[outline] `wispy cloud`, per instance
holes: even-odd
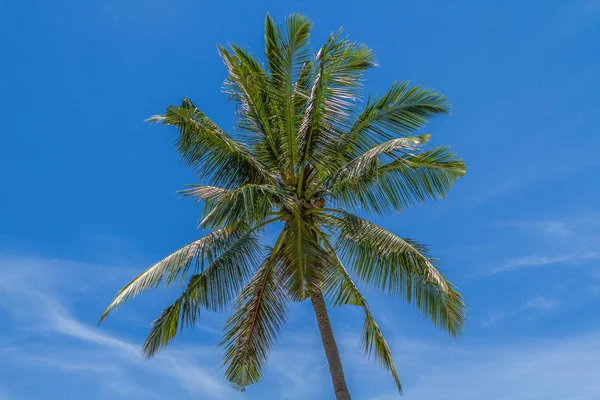
[[[598,212],[591,212],[586,215],[582,215],[561,220],[541,220],[511,221],[500,223],[498,225],[520,230],[533,231],[537,235],[528,239],[536,249],[535,253],[509,258],[498,266],[487,272],[488,275],[498,273],[545,266],[583,264],[600,259],[600,253],[598,249],[600,245],[600,235],[597,230],[600,226],[600,220]]]
[[[530,190],[531,186],[551,182],[557,182],[587,169],[598,167],[599,159],[591,158],[566,166],[560,163],[554,163],[554,152],[550,151],[533,165],[531,164],[530,153],[523,153],[519,158],[517,163],[510,168],[503,168],[497,171],[485,171],[489,179],[481,180],[482,176],[470,197],[471,204],[477,205],[524,190]],[[572,144],[570,148],[555,148],[562,152],[564,158],[577,157],[580,147]]]
[[[55,294],[51,292],[51,272],[41,259],[36,269],[34,259],[28,259],[21,263],[12,258],[11,265],[2,264],[6,277],[0,285],[0,293],[3,293],[3,304],[12,316],[23,328],[39,332],[40,338],[50,334],[84,343],[89,347],[84,351],[74,353],[69,351],[69,342],[64,342],[64,346],[53,347],[41,354],[32,354],[26,346],[14,347],[12,351],[13,358],[22,364],[30,362],[32,366],[41,367],[58,368],[70,373],[83,373],[93,371],[97,378],[96,384],[118,396],[129,398],[135,393],[137,398],[142,394],[147,397],[151,394],[147,385],[140,383],[136,385],[131,382],[139,381],[130,375],[140,373],[170,377],[175,384],[191,393],[201,394],[206,398],[217,399],[236,396],[219,375],[198,363],[198,355],[214,360],[207,365],[218,363],[219,353],[214,349],[195,348],[171,350],[158,355],[152,362],[146,362],[142,359],[139,346],[104,332],[96,327],[83,323],[71,314],[56,298]],[[116,378],[119,375],[129,376],[129,379]],[[76,287],[77,282],[69,282]],[[14,306],[15,302],[19,304],[18,308]],[[54,261],[53,265],[61,264]]]
[[[548,255],[529,255],[508,260],[498,267],[490,272],[490,274],[512,271],[524,268],[528,268],[541,267],[550,265],[574,263],[578,263],[600,259],[600,253],[594,252],[575,252],[550,256]]]
[[[597,378],[597,372],[600,368],[600,361],[595,350],[600,344],[600,333],[596,332],[591,334],[574,337],[563,340],[540,340],[511,344],[475,345],[464,351],[446,346],[431,348],[427,354],[423,354],[423,349],[419,347],[419,353],[411,357],[410,342],[400,347],[396,344],[396,359],[402,359],[406,354],[411,361],[407,368],[418,372],[418,378],[405,386],[406,400],[427,400],[440,398],[440,392],[446,399],[475,400],[485,399],[490,400],[512,399],[519,400],[539,399],[550,400],[594,400],[600,398],[600,383]],[[399,398],[392,390],[384,394],[374,394],[363,398],[371,400],[390,400]],[[376,387],[381,383],[375,380],[370,382],[370,387]]]
[[[113,280],[106,272],[113,270],[109,267],[100,267],[56,259],[0,257],[0,269],[4,272],[0,283],[0,310],[5,309],[7,313],[0,312],[0,325],[18,327],[19,335],[6,338],[0,329],[0,340],[6,343],[2,355],[7,364],[28,374],[39,370],[50,371],[66,381],[85,381],[93,393],[88,399],[158,399],[162,398],[195,399],[230,399],[243,398],[223,379],[221,368],[221,352],[215,343],[208,345],[182,345],[178,342],[149,361],[142,360],[140,345],[124,339],[77,317],[75,303],[106,287],[106,282]],[[249,400],[268,398],[295,399],[314,398],[331,384],[316,330],[311,334],[290,332],[283,337],[280,345],[272,355],[266,368],[264,384],[253,387],[243,397]],[[219,333],[219,329],[208,327],[201,330],[213,336]],[[1,319],[8,314],[10,321]],[[18,340],[22,335],[28,340]]]
[[[87,399],[158,399],[163,398],[194,399],[233,399],[243,397],[229,388],[217,369],[220,355],[217,349],[200,345],[175,345],[150,362],[142,361],[138,345],[83,321],[71,307],[77,296],[67,293],[47,275],[49,271],[43,260],[30,261],[27,268],[21,268],[15,259],[8,265],[0,259],[0,268],[11,278],[0,281],[0,305],[7,310],[14,325],[21,327],[19,333],[28,337],[28,342],[12,337],[12,344],[5,346],[7,339],[2,337],[4,366],[31,375],[40,369],[66,385],[71,381],[82,381],[89,392]],[[439,397],[441,390],[446,398],[466,400],[527,399],[535,398],[592,400],[600,397],[600,387],[595,377],[600,361],[592,350],[600,345],[600,332],[558,340],[539,340],[516,344],[501,344],[480,338],[465,338],[458,344],[442,344],[408,338],[399,334],[398,324],[392,319],[386,330],[404,386],[406,400],[427,400]],[[331,398],[332,392],[327,365],[314,326],[311,332],[287,333],[267,364],[264,381],[242,396],[247,399],[275,398],[292,400],[309,398],[321,400]],[[338,325],[335,330],[341,334],[339,342],[350,386],[356,398],[376,400],[397,399],[392,379],[380,371],[376,363],[367,362],[357,350],[358,338],[355,332],[346,334]],[[558,304],[553,300],[542,296],[533,298],[521,306],[522,312],[551,310]],[[6,390],[7,395],[20,394],[8,386]],[[70,280],[69,285],[78,285]]]
[[[592,234],[596,233],[599,226],[600,228],[600,213],[596,211],[590,211],[583,214],[567,217],[560,219],[528,220],[516,221],[507,221],[499,223],[499,225],[531,230],[547,235],[561,237],[571,237]]]
[[[538,231],[544,234],[562,237],[570,237],[574,235],[573,228],[567,223],[562,221],[546,220],[540,221],[520,221],[506,222],[501,225],[530,229]]]
[[[553,309],[558,305],[557,301],[543,296],[538,295],[510,311],[498,312],[491,313],[488,319],[482,324],[486,327],[489,327],[499,322],[528,312],[537,310],[548,311]]]

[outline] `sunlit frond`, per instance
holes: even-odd
[[[233,225],[240,221],[252,225],[263,220],[271,211],[275,211],[282,207],[291,211],[298,207],[298,203],[292,192],[284,187],[266,184],[246,184],[232,190],[203,185],[192,185],[187,189],[179,192],[184,196],[192,197],[204,202],[204,218],[201,223],[201,227],[209,227],[213,228],[223,226]]]
[[[460,333],[464,324],[465,312],[462,297],[433,264],[432,259],[427,256],[424,247],[411,240],[403,239],[388,231],[362,218],[343,212],[337,212],[338,238],[336,245],[342,256],[348,263],[361,281],[386,293],[406,299],[409,303],[413,304],[438,327],[454,337]]]
[[[114,310],[122,303],[136,296],[149,289],[157,287],[162,283],[169,285],[183,279],[193,265],[196,272],[204,269],[205,265],[212,263],[218,256],[247,235],[247,231],[226,227],[210,233],[199,239],[184,246],[149,268],[135,278],[120,291],[104,312],[100,320],[101,323],[110,312]]]
[[[173,303],[162,311],[159,317],[153,321],[149,334],[144,344],[143,349],[144,355],[149,358],[153,357],[160,349],[168,345],[170,341],[174,339],[178,332],[182,330],[186,327],[194,327],[200,317],[201,310],[206,307],[206,304],[202,304],[202,296],[201,292],[205,278],[204,274],[198,274],[191,277],[188,285],[180,297]]]
[[[234,313],[228,318],[224,330],[224,339],[222,343],[225,347],[223,363],[227,366],[225,375],[235,388],[243,391],[245,386],[258,382],[261,376],[263,366],[281,331],[286,320],[287,305],[288,301],[284,281],[276,264],[277,260],[269,255],[239,296]]]
[[[224,92],[238,104],[237,116],[239,120],[238,124],[242,132],[247,133],[247,140],[252,146],[259,159],[272,168],[278,168],[281,162],[279,152],[280,141],[279,134],[279,127],[271,117],[274,111],[269,98],[269,91],[270,80],[268,74],[256,58],[238,46],[231,44],[231,52],[224,47],[218,46],[219,53],[229,73],[224,83]]]
[[[250,277],[253,270],[260,262],[260,257],[262,249],[255,234],[248,232],[242,236],[223,252],[203,270],[191,277],[186,288],[178,299],[163,311],[159,317],[153,322],[150,332],[143,349],[146,356],[151,357],[159,350],[166,345],[176,336],[178,328],[181,329],[194,326],[200,314],[202,308],[213,311],[221,311],[230,304],[234,297],[238,295]]]
[[[341,146],[347,154],[356,156],[380,143],[391,139],[398,135],[405,136],[424,126],[434,115],[446,114],[450,113],[450,104],[446,97],[436,91],[418,86],[409,87],[410,81],[395,82],[387,93],[380,98],[370,99],[362,113],[358,117]]]
[[[202,179],[208,180],[217,186],[229,187],[249,182],[260,183],[274,182],[277,178],[245,146],[228,135],[194,106],[190,100],[184,98],[180,106],[169,106],[163,116],[150,117],[149,122],[158,122],[168,126],[174,126],[178,128],[180,135],[177,142],[178,150],[186,164],[194,168]]]
[[[341,30],[331,36],[317,53],[315,65],[315,77],[301,126],[298,134],[302,159],[310,164],[326,170],[332,166],[327,161],[332,154],[329,149],[343,137],[351,126],[365,71],[376,65],[372,50],[362,44],[353,42],[342,36]]]
[[[397,138],[389,140],[373,147],[362,154],[354,158],[343,166],[331,176],[325,186],[329,187],[340,183],[353,182],[365,177],[369,177],[379,172],[378,169],[382,164],[382,157],[386,156],[394,158],[398,158],[396,155],[400,156],[411,151],[417,150],[418,146],[426,143],[429,139],[430,135],[421,135],[423,136]]]
[[[336,172],[328,181],[326,185],[330,185],[329,191],[337,203],[348,208],[362,208],[367,211],[374,211],[378,213],[386,213],[392,211],[401,211],[409,206],[423,202],[428,199],[437,199],[444,198],[457,179],[465,175],[466,169],[463,161],[448,146],[441,146],[422,152],[407,152],[402,155],[395,156],[386,161],[372,156],[381,154],[377,150],[388,144],[404,139],[393,139],[368,151],[350,162]]]
[[[319,244],[315,228],[299,215],[295,215],[292,219],[288,221],[284,229],[283,234],[282,246],[277,251],[277,256],[280,261],[289,295],[294,301],[301,301],[309,298],[313,289],[319,286],[323,278],[323,268],[326,266],[328,259],[323,249]]]
[[[364,353],[368,358],[374,357],[382,368],[391,373],[397,386],[398,391],[402,393],[402,388],[399,377],[393,362],[391,350],[372,314],[364,297],[356,286],[348,272],[331,249],[332,262],[327,271],[324,281],[324,285],[327,297],[332,298],[333,304],[337,306],[344,305],[352,305],[361,307],[365,315],[361,340],[361,346]]]
[[[289,180],[294,178],[294,169],[298,162],[298,129],[302,117],[297,111],[297,93],[302,89],[302,85],[296,85],[300,78],[305,65],[311,61],[311,54],[308,40],[312,26],[309,20],[304,16],[297,14],[293,14],[288,17],[283,25],[277,25],[268,14],[265,21],[265,38],[267,63],[271,80],[269,98],[278,121],[280,142],[279,152],[284,160],[284,176]]]

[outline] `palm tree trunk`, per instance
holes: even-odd
[[[336,400],[350,400],[351,398],[346,383],[341,361],[327,312],[326,305],[322,293],[317,290],[311,297],[312,304],[316,315],[322,341],[329,366],[330,373],[332,378]]]

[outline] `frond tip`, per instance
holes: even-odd
[[[440,273],[426,254],[425,248],[412,240],[404,239],[364,219],[341,211],[336,221],[338,229],[338,247],[343,258],[347,260],[353,270],[362,281],[386,293],[406,299],[408,303],[413,304],[439,328],[454,336],[459,335],[463,328],[465,320],[465,311],[463,299],[450,282]]]
[[[264,363],[274,345],[286,319],[287,304],[288,300],[283,281],[275,265],[274,257],[269,257],[258,270],[252,279],[244,289],[238,299],[234,313],[228,318],[224,330],[224,341],[220,344],[225,346],[223,362],[227,367],[225,375],[235,388],[242,390],[246,386],[258,382],[260,379]]]
[[[261,250],[257,235],[253,232],[237,228],[226,227],[215,231],[181,248],[146,270],[135,278],[119,292],[103,313],[100,319],[99,324],[105,320],[109,313],[115,310],[123,303],[149,289],[157,287],[162,283],[168,286],[176,282],[181,282],[192,267],[196,274],[201,273],[208,278],[211,290],[204,293],[207,297],[206,301],[208,309],[219,310],[229,301],[233,293],[241,288],[241,282],[247,277]]]
[[[375,358],[381,367],[390,373],[394,379],[399,392],[402,393],[402,386],[392,358],[391,350],[372,314],[365,299],[353,281],[350,275],[336,255],[333,247],[329,243],[326,238],[323,238],[330,252],[331,258],[330,268],[324,281],[324,285],[327,294],[332,300],[334,306],[347,305],[354,305],[362,308],[364,313],[364,321],[360,344],[364,353],[367,358]]]

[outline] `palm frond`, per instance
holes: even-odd
[[[206,277],[202,274],[196,274],[191,277],[188,285],[180,297],[173,303],[162,311],[159,317],[152,322],[151,328],[148,336],[143,346],[143,353],[148,358],[153,357],[159,350],[168,345],[170,341],[174,339],[179,331],[181,331],[186,327],[191,327],[195,326],[197,321],[200,317],[200,313],[202,308],[206,307],[206,304],[202,304],[202,296],[201,291]]]
[[[392,211],[401,211],[409,206],[423,202],[428,199],[437,199],[444,198],[457,179],[465,175],[466,169],[463,161],[448,146],[441,146],[419,153],[408,152],[399,156],[393,156],[391,161],[386,162],[374,157],[383,146],[401,139],[394,139],[376,147],[356,158],[340,169],[326,182],[325,186],[330,185],[329,191],[337,203],[348,208],[362,208],[367,211],[374,211],[378,213],[384,213]]]
[[[332,34],[317,54],[314,73],[315,77],[301,126],[298,134],[302,159],[313,165],[326,170],[332,166],[328,162],[331,146],[341,139],[352,125],[352,120],[359,94],[359,90],[362,86],[364,73],[368,69],[376,66],[373,52],[365,45],[351,41],[342,36],[342,30]]]
[[[255,234],[251,232],[247,232],[216,258],[207,268],[191,277],[187,286],[179,298],[162,312],[160,316],[153,322],[149,335],[145,342],[143,349],[146,356],[152,358],[161,348],[165,346],[176,336],[178,328],[193,327],[199,317],[202,308],[212,311],[222,311],[241,290],[250,277],[253,270],[259,263],[262,249]]]
[[[164,116],[156,116],[149,118],[149,122],[158,122],[164,125],[177,127],[180,135],[176,144],[184,162],[195,169],[201,178],[208,180],[217,186],[229,187],[245,183],[260,183],[275,182],[276,178],[268,168],[253,155],[245,146],[228,135],[213,122],[196,108],[189,99],[183,99],[180,106],[168,106]]]
[[[433,260],[427,256],[424,247],[409,239],[403,239],[388,231],[362,218],[340,211],[337,216],[338,239],[336,245],[342,256],[348,263],[361,281],[386,293],[403,298],[409,303],[413,304],[439,328],[446,331],[452,336],[458,336],[464,325],[465,312],[462,297],[433,264]]]
[[[231,190],[204,185],[192,185],[187,189],[179,192],[184,196],[195,198],[199,201],[204,201],[204,218],[199,226],[214,228],[222,226],[234,225],[239,221],[252,225],[265,219],[270,212],[279,210],[282,206],[289,210],[295,210],[298,206],[297,201],[289,189],[280,186],[265,184],[247,184]]]
[[[239,105],[237,112],[239,120],[238,125],[242,131],[248,133],[248,142],[252,144],[254,151],[264,163],[273,168],[279,168],[279,141],[278,126],[271,117],[273,113],[272,106],[269,100],[269,87],[270,81],[266,71],[256,58],[238,46],[231,44],[232,53],[223,46],[218,46],[218,50],[229,74],[224,83],[224,92]]]
[[[299,14],[292,14],[286,20],[285,24],[278,27],[268,14],[265,21],[265,49],[271,81],[269,98],[274,107],[279,125],[280,145],[279,152],[283,157],[286,179],[294,179],[294,169],[298,161],[297,134],[301,118],[297,111],[296,105],[297,99],[297,93],[303,87],[296,85],[302,73],[304,67],[310,60],[309,38],[312,25],[306,17]]]
[[[150,289],[156,288],[162,283],[168,286],[183,280],[193,266],[193,274],[201,273],[214,278],[210,283],[215,286],[207,298],[210,310],[219,310],[231,299],[226,294],[240,289],[240,283],[234,279],[236,271],[244,271],[254,264],[260,251],[259,238],[256,232],[260,227],[250,229],[238,224],[237,226],[218,229],[193,242],[179,249],[152,266],[135,278],[123,288],[119,292],[103,313],[99,322],[103,322],[110,312],[115,310],[124,302]],[[267,223],[274,221],[270,219]],[[225,275],[215,275],[220,273]]]
[[[261,376],[263,366],[281,331],[286,320],[287,298],[283,279],[275,265],[276,261],[273,256],[269,256],[258,270],[239,296],[234,313],[228,319],[225,326],[224,341],[220,344],[225,346],[225,350],[223,362],[227,366],[225,375],[235,388],[243,391],[245,386],[258,382]]]
[[[402,386],[393,361],[391,350],[372,314],[365,299],[353,281],[350,275],[336,255],[332,247],[331,249],[332,262],[327,271],[327,275],[324,281],[324,286],[326,295],[333,299],[334,306],[349,305],[357,306],[362,308],[365,315],[361,340],[361,346],[364,353],[367,358],[375,358],[381,367],[391,373],[397,386],[398,391],[402,394]]]
[[[351,160],[334,173],[325,185],[328,186],[334,186],[335,184],[355,181],[362,177],[369,176],[378,173],[378,168],[382,163],[381,157],[390,156],[394,157],[400,151],[404,153],[417,150],[418,146],[426,143],[429,139],[430,135],[423,135],[414,137],[404,137],[392,139],[377,145]]]
[[[328,259],[324,250],[320,245],[313,225],[303,219],[300,214],[296,214],[292,219],[288,221],[284,229],[282,243],[281,247],[276,251],[278,259],[281,260],[281,265],[289,296],[295,301],[301,301],[310,297],[313,289],[319,287],[323,277],[323,270],[327,264]]]
[[[195,264],[194,271],[204,270],[204,265],[210,265],[220,254],[224,252],[247,234],[247,231],[237,228],[226,227],[214,231],[197,240],[186,245],[171,254],[149,268],[135,278],[123,288],[119,292],[101,316],[100,323],[107,317],[110,312],[116,309],[119,305],[149,289],[155,288],[164,282],[168,286],[181,279],[189,272],[191,265]]]
[[[417,170],[429,174],[438,171],[449,179],[452,180],[462,177],[466,174],[466,167],[464,161],[448,146],[439,146],[432,149],[419,153],[406,155],[381,166],[380,172],[394,171]]]
[[[436,91],[418,86],[410,87],[410,82],[404,81],[402,82],[395,82],[386,94],[380,98],[374,98],[368,102],[364,110],[358,117],[344,141],[340,143],[344,153],[355,156],[364,152],[381,142],[389,140],[398,135],[405,136],[424,126],[434,115],[446,114],[450,113],[450,104],[446,97]]]

